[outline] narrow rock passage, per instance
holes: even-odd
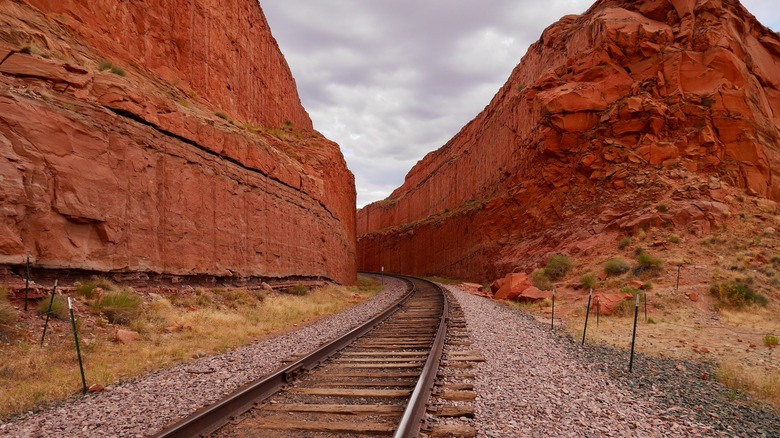
[[[725,424],[721,421],[702,421],[693,411],[714,400],[679,399],[680,403],[655,401],[653,394],[664,397],[642,374],[655,372],[648,366],[638,369],[630,376],[615,377],[619,364],[604,365],[604,361],[624,362],[624,355],[616,355],[613,350],[587,346],[583,353],[578,345],[550,333],[549,327],[493,301],[471,295],[453,287],[449,287],[464,310],[474,348],[482,352],[486,361],[478,367],[475,387],[477,391],[476,412],[478,437],[563,437],[608,436],[623,437],[755,436],[780,437],[779,420],[766,412],[758,411],[756,419],[747,418],[735,424]],[[678,376],[680,381],[671,385],[698,385],[691,376]],[[717,412],[705,412],[713,419],[721,418]],[[739,408],[722,404],[722,410],[735,410]],[[630,387],[627,382],[636,382],[636,388]],[[708,397],[705,390],[701,396]]]

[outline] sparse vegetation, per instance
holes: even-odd
[[[665,204],[660,204],[656,206],[656,210],[661,213],[669,212],[668,211],[669,207]]]
[[[89,281],[79,282],[75,282],[75,291],[77,295],[88,300],[94,299],[96,297],[97,289],[101,288],[104,292],[116,290],[116,285],[112,282],[102,277],[93,276]]]
[[[119,76],[123,77],[127,76],[125,70],[118,66],[107,60],[102,60],[98,66],[99,71],[108,71]]]
[[[630,265],[628,261],[622,258],[617,257],[609,260],[605,263],[604,270],[605,273],[610,276],[617,276],[622,275],[626,273],[630,270]]]
[[[681,243],[681,237],[678,235],[673,235],[668,238],[668,242],[672,243],[677,244]]]
[[[594,289],[596,285],[596,279],[594,275],[590,273],[586,274],[581,277],[581,286],[585,289]]]
[[[634,269],[634,275],[640,275],[645,274],[654,275],[658,273],[662,264],[663,264],[663,260],[659,258],[655,257],[648,253],[643,250],[637,257],[637,265]]]
[[[767,335],[766,337],[765,335],[763,340],[765,345],[768,347],[772,348],[777,346],[780,342],[776,336],[771,335]]]
[[[433,276],[423,277],[427,280],[443,284],[450,285],[457,285],[462,283],[463,281],[455,279],[446,278],[444,277]]]
[[[17,321],[18,317],[17,311],[8,301],[8,292],[4,287],[0,287],[0,332],[4,331],[3,330],[3,326],[9,326],[13,324]]]
[[[184,290],[174,296],[157,298],[140,306],[141,311],[128,327],[143,334],[143,339],[129,345],[113,341],[115,330],[91,330],[92,325],[105,325],[104,319],[81,316],[82,345],[87,383],[108,384],[137,377],[150,371],[185,362],[196,356],[219,354],[291,329],[295,326],[350,308],[368,299],[381,289],[379,281],[360,276],[356,287],[328,286],[310,291],[306,297],[259,291],[266,299],[253,298],[254,291],[240,290],[233,293],[245,300],[244,293],[252,297],[247,303],[232,308],[226,305],[230,292],[202,289],[194,291]],[[16,413],[71,396],[80,386],[69,321],[55,321],[50,327],[52,334],[45,350],[37,348],[36,343],[41,333],[3,347],[3,361],[0,368],[3,377],[0,382],[0,419],[6,419]],[[210,303],[194,309],[190,306],[197,301]],[[40,378],[44,370],[46,378]]]
[[[289,293],[296,296],[303,296],[307,295],[308,291],[308,289],[304,286],[299,284],[294,286],[288,290],[288,294]]]
[[[224,112],[218,111],[214,113],[216,114],[215,115],[220,118],[224,120],[228,120],[228,117]]]
[[[115,324],[128,324],[140,314],[142,299],[132,291],[127,289],[123,289],[106,293],[100,300],[93,304],[93,310],[101,313],[106,316],[109,322]]]
[[[740,281],[732,281],[730,282],[722,282],[713,284],[710,288],[710,292],[720,303],[724,307],[738,309],[753,305],[764,306],[768,305],[768,299],[762,295],[753,290],[751,286],[744,282]]]
[[[534,270],[531,275],[531,281],[534,286],[539,289],[544,291],[553,289],[553,284],[547,276],[543,268],[539,268]]]
[[[39,301],[37,308],[38,313],[45,316],[48,310],[50,313],[50,317],[62,320],[67,320],[69,316],[66,299],[59,295],[55,295],[54,301],[52,303],[50,295]],[[49,310],[50,303],[52,308]]]
[[[526,85],[524,84],[518,84],[517,89],[518,92],[522,92],[526,87]]]
[[[620,240],[618,244],[618,248],[622,250],[627,248],[631,243],[631,238],[627,236],[625,236]]]
[[[548,262],[544,269],[544,275],[552,281],[556,281],[562,279],[572,267],[572,262],[570,257],[565,255],[555,255]]]
[[[749,393],[764,401],[780,406],[780,371],[774,370],[769,371],[762,367],[752,367],[732,361],[725,361],[720,363],[716,371],[716,378],[731,389],[734,394],[743,393]]]

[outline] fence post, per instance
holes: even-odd
[[[631,351],[630,357],[629,372],[632,372],[633,366],[635,346],[636,334],[638,316],[640,301],[640,297],[638,294],[636,297],[635,315],[632,338]]]
[[[40,345],[42,348],[45,337],[47,329],[51,311],[55,297],[57,286],[58,281],[59,280],[55,279],[54,287],[53,288],[50,303],[48,309],[46,313],[46,318],[43,332],[42,337],[40,343]]]
[[[30,257],[28,252],[26,259],[26,271],[25,286],[25,290],[24,311],[27,312],[28,310],[28,296],[30,276]]]
[[[72,324],[73,333],[76,346],[77,354],[80,370],[81,378],[83,389],[83,393],[86,394],[87,390],[83,365],[80,349],[75,318],[72,306],[71,298],[69,296],[67,299],[70,316]]]
[[[556,290],[557,289],[553,288],[552,295],[552,307],[551,326],[551,331],[555,330],[554,329],[554,320],[555,302]]]
[[[679,284],[681,273],[681,271],[682,265],[678,265],[677,268],[677,275],[675,292],[678,292],[679,288]]]
[[[586,335],[590,310],[592,297],[593,293],[593,289],[591,288],[590,290],[586,312],[585,326],[584,327],[582,340],[581,345],[584,346],[585,342]]]

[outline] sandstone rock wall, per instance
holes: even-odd
[[[151,70],[164,80],[189,87],[215,108],[240,120],[264,126],[280,126],[287,120],[302,128],[312,130],[311,121],[300,103],[295,82],[257,1],[251,0],[134,0],[126,1],[106,0],[25,0],[52,18],[63,23],[99,54],[111,62],[124,63]]]
[[[196,26],[190,30],[192,37],[157,34],[153,45],[145,32],[136,36],[148,43],[134,43],[126,22],[133,17],[173,16],[170,10],[142,2],[88,2],[94,16],[90,21],[75,13],[87,9],[86,2],[66,2],[71,10],[56,2],[32,2],[49,14],[44,14],[22,2],[0,0],[0,247],[0,265],[19,265],[29,252],[36,267],[234,277],[324,277],[347,283],[355,280],[355,183],[337,146],[311,129],[311,122],[299,102],[290,73],[269,32],[258,5],[252,1],[230,1],[221,10],[211,1],[181,2],[182,10],[208,16],[213,39],[201,39]],[[248,69],[222,62],[228,54],[251,46],[257,58]],[[219,24],[250,27],[235,44],[215,38]],[[121,32],[95,23],[100,10],[120,21]],[[173,60],[194,55],[190,71]],[[123,69],[99,71],[104,58]],[[213,81],[198,82],[204,67]],[[177,79],[166,78],[165,71],[175,71]],[[233,91],[220,87],[229,82]],[[246,20],[236,20],[243,10]],[[168,37],[176,44],[163,44]]]
[[[449,275],[476,281],[492,279],[514,269],[538,263],[542,254],[587,240],[609,228],[617,229],[614,216],[604,217],[604,210],[625,214],[642,209],[643,205],[670,195],[680,211],[699,210],[689,202],[694,199],[717,200],[721,184],[741,188],[749,194],[780,200],[780,37],[764,27],[735,0],[601,0],[582,16],[567,16],[545,30],[486,109],[445,146],[427,156],[411,170],[404,184],[387,199],[358,211],[359,263],[363,269],[374,269],[383,264],[389,269],[408,273]],[[674,216],[678,226],[687,226],[681,215]]]

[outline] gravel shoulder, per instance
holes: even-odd
[[[20,418],[0,425],[0,436],[27,437],[62,436],[103,437],[107,436],[138,437],[155,433],[168,424],[191,413],[201,407],[215,402],[244,384],[263,377],[281,366],[283,360],[295,354],[307,352],[345,333],[378,313],[400,297],[405,292],[406,284],[402,281],[386,277],[384,290],[372,299],[349,310],[326,318],[298,330],[268,339],[218,356],[208,357],[152,373],[140,379],[110,386],[105,392],[76,398],[41,411],[23,414]]]
[[[697,436],[780,437],[780,419],[776,413],[727,401],[728,390],[712,380],[712,370],[708,365],[636,356],[633,373],[628,373],[628,352],[610,347],[589,345],[584,348],[568,337],[551,332],[549,326],[541,324],[530,316],[513,310],[493,301],[471,295],[455,287],[449,287],[464,310],[473,347],[482,352],[486,360],[477,369],[476,389],[478,396],[475,407],[478,437],[572,437],[591,436],[682,437]],[[705,373],[709,380],[701,380]]]

